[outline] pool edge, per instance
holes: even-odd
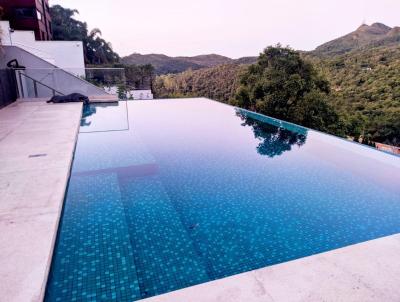
[[[223,301],[227,302],[234,301],[262,302],[271,301],[385,301],[396,301],[400,299],[400,260],[400,233],[375,239],[314,255],[254,270],[167,293],[141,300],[145,302],[200,301]]]

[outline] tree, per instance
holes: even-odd
[[[124,65],[127,83],[132,89],[151,89],[152,83],[154,76],[154,67],[150,64],[147,64],[143,65]]]
[[[235,99],[237,106],[256,111],[277,118],[326,132],[343,135],[342,126],[339,116],[327,101],[330,90],[329,83],[322,77],[318,73],[312,64],[302,59],[299,53],[287,47],[278,46],[266,48],[259,56],[257,63],[249,66],[246,72],[241,76],[240,83]]]
[[[79,21],[73,18],[75,15],[79,13],[76,9],[67,9],[59,5],[51,6],[50,12],[52,19],[53,40],[77,40],[83,42],[85,62],[88,64],[93,64],[97,65],[102,64],[111,64],[119,61],[119,55],[112,50],[112,45],[101,38],[101,31],[96,28],[89,32],[88,30],[87,23]]]

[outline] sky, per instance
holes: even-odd
[[[216,53],[234,58],[257,55],[267,46],[279,43],[300,50],[311,50],[321,44],[353,31],[364,22],[368,24],[381,22],[389,26],[400,26],[400,0],[394,0],[203,0],[199,1],[181,0],[50,0],[50,5],[59,4],[68,8],[76,8],[79,12],[77,19],[87,22],[89,29],[100,28],[104,39],[112,43],[114,50],[122,56],[128,55],[135,52],[144,54],[153,53],[160,53],[172,56],[190,56],[203,54]]]

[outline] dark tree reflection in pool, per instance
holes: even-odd
[[[96,113],[97,111],[95,106],[93,105],[84,105],[83,108],[82,112],[81,127],[88,126],[92,125],[91,124],[91,121],[87,121],[87,118]]]
[[[128,111],[127,106],[127,102],[121,101],[120,102],[102,103],[98,103],[86,105],[83,108],[81,123],[81,128],[80,133],[86,133],[104,131],[125,131],[129,130]]]
[[[305,144],[307,136],[307,129],[300,127],[295,131],[291,131],[284,128],[277,123],[277,125],[268,124],[253,118],[249,115],[254,115],[254,113],[249,113],[245,111],[238,109],[236,114],[243,120],[242,126],[249,126],[253,129],[254,137],[261,141],[257,147],[257,152],[261,155],[265,155],[272,158],[273,157],[281,155],[285,152],[291,150],[293,145],[295,145],[299,147]]]

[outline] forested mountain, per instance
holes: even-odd
[[[374,141],[400,146],[400,32],[399,27],[392,28],[376,22],[370,26],[364,24],[354,32],[322,45],[312,52],[301,52],[301,57],[312,64],[327,79],[331,91],[328,96],[328,102],[339,115],[344,131],[344,135],[352,137],[356,140],[363,140],[366,144]],[[234,103],[239,85],[240,80],[250,65],[240,65],[236,62],[228,65],[211,67],[173,75],[165,75],[156,79],[154,88],[156,95],[161,97],[178,96],[204,96],[228,103]],[[251,57],[242,63],[253,63],[255,59]]]
[[[396,27],[392,28],[381,23],[375,23],[369,26],[365,24],[361,25],[358,29],[344,36],[321,45],[314,50],[311,54],[318,56],[327,56],[340,55],[359,49],[365,48],[365,49],[382,46],[398,46],[400,42],[400,27]]]
[[[224,56],[213,54],[193,56],[194,57],[171,57],[161,54],[149,54],[145,55],[134,53],[121,59],[122,63],[126,64],[141,65],[149,64],[153,65],[157,74],[168,74],[179,73],[190,69],[195,70],[203,68],[226,64],[245,64],[254,63],[256,58],[254,57],[246,57],[235,60]]]
[[[306,57],[316,65],[323,72],[330,83],[332,90],[330,101],[333,105],[350,124],[351,135],[356,137],[361,136],[369,138],[373,141],[400,145],[400,45],[396,46],[383,46],[354,50],[343,55],[338,55],[323,59],[311,55]]]

